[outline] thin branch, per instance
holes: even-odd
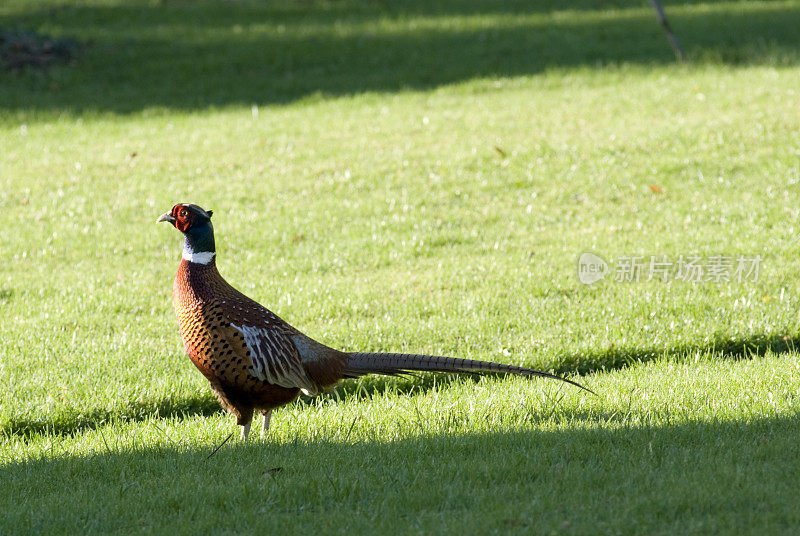
[[[678,60],[683,60],[685,54],[677,38],[674,34],[672,30],[660,1],[661,0],[647,0],[650,5],[652,6],[656,13],[657,18],[665,33],[670,44],[673,49]]]

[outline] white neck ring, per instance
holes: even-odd
[[[215,252],[191,252],[184,249],[182,254],[182,258],[187,261],[193,263],[199,264],[206,265],[210,264],[214,258],[216,254]]]

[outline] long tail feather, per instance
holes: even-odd
[[[528,368],[491,362],[429,355],[386,353],[347,353],[349,358],[343,376],[353,378],[368,374],[398,375],[415,371],[462,373],[504,373],[522,376],[535,376],[559,380],[571,384],[596,395],[596,393],[576,382],[556,375]]]

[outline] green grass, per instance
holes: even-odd
[[[0,26],[75,37],[87,44],[77,63],[43,72],[0,73],[0,373],[0,533],[268,533],[292,527],[324,533],[793,534],[800,523],[797,438],[800,431],[800,277],[800,89],[800,1],[667,3],[668,12],[689,59],[678,65],[645,2],[403,2],[71,2],[10,0],[0,5]],[[303,399],[277,412],[269,439],[244,445],[232,440],[206,459],[235,427],[183,352],[169,298],[181,241],[174,230],[154,225],[155,218],[180,200],[214,209],[220,270],[229,281],[310,335],[340,349],[426,352],[528,365],[571,375],[601,395],[596,398],[555,382],[435,377],[349,382],[316,399]],[[761,255],[758,280],[726,283],[657,282],[580,284],[576,258],[586,250],[612,260],[624,255]]]

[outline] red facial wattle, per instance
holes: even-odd
[[[192,213],[184,207],[180,205],[176,205],[173,209],[173,216],[175,219],[175,226],[178,230],[182,232],[186,232],[191,225],[193,217]]]

